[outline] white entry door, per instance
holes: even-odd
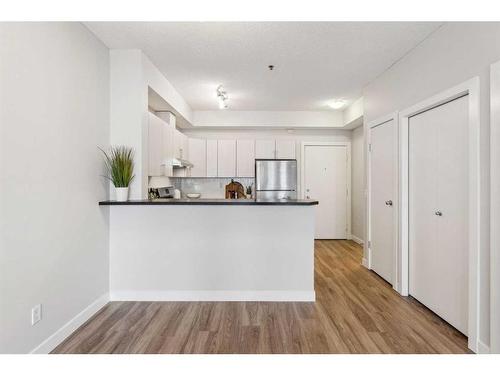
[[[304,148],[304,186],[305,196],[319,201],[319,205],[315,209],[315,239],[347,239],[347,175],[348,177],[347,149],[347,145],[306,145]]]
[[[468,97],[464,96],[409,118],[409,293],[414,297],[463,333],[467,335],[468,319],[468,146]]]
[[[395,205],[397,193],[394,182],[395,177],[396,159],[395,145],[397,141],[395,131],[396,122],[392,119],[370,129],[370,245],[370,268],[391,284],[396,280],[393,274],[394,264],[396,223],[395,218]]]

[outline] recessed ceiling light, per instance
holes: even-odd
[[[334,100],[328,104],[332,108],[337,110],[342,108],[346,104],[344,100]]]

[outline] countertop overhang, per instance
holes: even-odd
[[[131,200],[123,202],[108,200],[99,202],[99,205],[248,205],[252,206],[259,205],[267,206],[271,205],[276,206],[307,206],[318,205],[319,202],[315,200],[299,199],[268,200],[242,199],[158,199],[152,200],[144,199],[142,200]]]

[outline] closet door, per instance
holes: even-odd
[[[439,263],[442,264],[440,283],[445,287],[449,288],[443,303],[445,319],[463,333],[467,335],[468,317],[468,192],[468,161],[468,96],[449,102],[442,110],[442,120],[438,129],[438,176],[437,195],[438,205],[437,210],[443,214],[437,217],[437,235],[438,247],[443,250],[439,252],[441,258]]]
[[[467,97],[462,97],[412,117],[409,123],[409,255],[409,290],[410,294],[460,331],[467,335],[468,289],[468,215],[467,211],[468,203],[468,102]]]
[[[396,278],[393,274],[395,247],[395,235],[396,231],[395,216],[397,192],[394,187],[394,178],[396,165],[396,154],[395,150],[397,143],[394,119],[370,129],[370,153],[369,157],[370,163],[370,208],[371,244],[370,248],[371,256],[371,269],[388,282],[393,284]]]

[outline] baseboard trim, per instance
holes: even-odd
[[[369,269],[368,260],[368,259],[363,257],[362,260],[362,264],[365,268]]]
[[[107,292],[88,306],[60,328],[58,330],[30,352],[30,354],[48,354],[74,332],[78,328],[109,302],[109,296]]]
[[[360,238],[352,234],[351,235],[351,239],[355,242],[361,245],[364,245],[364,241]]]
[[[245,291],[169,291],[157,290],[135,291],[120,290],[110,292],[110,300],[113,301],[261,301],[284,302],[315,302],[315,291]]]
[[[477,354],[490,354],[490,350],[489,346],[485,344],[480,340],[478,340],[478,350]]]

